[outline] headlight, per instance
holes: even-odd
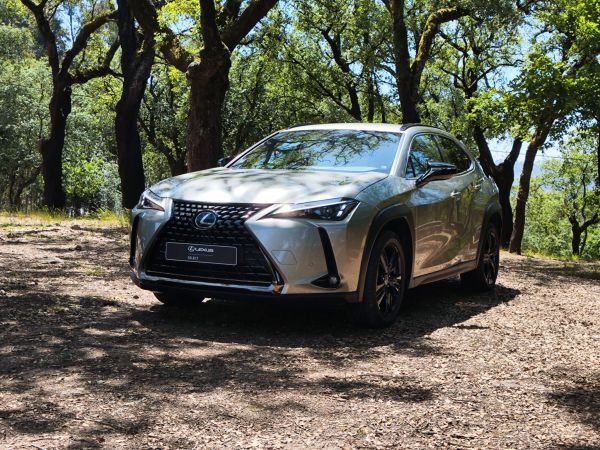
[[[323,201],[296,204],[284,205],[265,217],[278,218],[301,218],[334,221],[340,221],[346,218],[355,208],[359,202],[353,199],[335,199]]]
[[[164,211],[164,201],[166,200],[160,197],[149,189],[148,189],[142,193],[139,200],[138,205],[136,205],[136,208],[141,209],[152,209],[162,211]]]

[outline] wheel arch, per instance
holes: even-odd
[[[498,229],[498,231],[501,237],[503,223],[502,220],[500,204],[496,201],[490,201],[486,206],[479,239],[477,257],[478,261],[481,254],[482,246],[482,241],[481,236],[483,232],[486,228],[489,223],[494,224]]]
[[[409,207],[405,205],[391,205],[379,211],[374,218],[369,228],[362,256],[358,287],[358,302],[362,301],[365,287],[367,267],[375,241],[380,234],[385,231],[390,230],[398,234],[403,246],[409,277],[409,287],[412,280],[415,244],[414,235],[414,221],[413,214]]]

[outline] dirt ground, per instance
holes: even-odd
[[[485,295],[464,292],[454,279],[412,291],[401,321],[385,331],[358,331],[349,326],[341,304],[208,301],[193,310],[169,310],[156,302],[151,294],[138,289],[128,280],[126,229],[94,222],[37,223],[25,220],[18,222],[0,217],[0,449],[105,448],[540,448],[600,449],[600,277],[599,266],[504,255],[497,290]]]

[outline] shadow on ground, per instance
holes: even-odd
[[[157,304],[148,309],[93,297],[76,297],[24,292],[0,300],[0,348],[11,349],[0,364],[0,394],[18,396],[20,406],[0,406],[0,424],[20,433],[31,435],[56,432],[78,421],[85,421],[88,435],[109,432],[125,435],[144,433],[160,415],[160,410],[184,393],[209,394],[223,388],[242,396],[298,392],[308,396],[323,394],[380,401],[423,402],[435,397],[437,388],[414,375],[360,376],[348,379],[336,371],[379,357],[381,348],[419,358],[444,353],[427,336],[438,328],[456,326],[467,332],[477,332],[481,327],[461,323],[515,297],[520,292],[503,286],[488,294],[469,294],[464,292],[457,281],[449,280],[412,291],[401,320],[394,327],[377,331],[355,330],[348,324],[342,304],[210,301],[192,310],[173,310]],[[96,413],[78,411],[60,398],[70,389],[89,405],[90,397],[103,400],[95,403]],[[269,414],[305,408],[302,403],[270,401],[266,399],[259,404]],[[123,418],[117,409],[143,400],[144,408],[135,407],[135,417]],[[336,376],[308,377],[314,367],[321,371],[329,369]],[[59,393],[54,392],[54,383],[60,386]]]
[[[354,328],[349,322],[344,305],[340,303],[317,301],[236,301],[210,300],[193,310],[171,309],[157,303],[148,310],[138,310],[133,317],[148,328],[164,330],[174,335],[221,342],[232,342],[243,344],[265,345],[278,347],[333,348],[344,347],[362,354],[365,349],[385,345],[392,345],[400,350],[416,345],[416,340],[440,328],[456,325],[501,303],[508,302],[520,292],[500,285],[491,293],[469,293],[464,291],[457,280],[448,280],[442,282],[421,287],[410,291],[400,320],[392,327],[382,330],[362,330]]]
[[[566,409],[582,423],[593,428],[596,432],[600,433],[600,375],[588,379],[576,379],[571,382],[571,387],[554,393],[550,394],[550,400]],[[574,373],[572,374],[562,374],[559,376],[569,378],[578,376]]]

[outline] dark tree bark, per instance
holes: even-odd
[[[232,17],[234,23],[222,32],[218,28],[218,21],[213,0],[200,0],[201,10],[200,22],[204,46],[200,53],[200,61],[190,64],[187,70],[187,76],[191,86],[187,139],[187,166],[190,171],[201,170],[216,166],[219,159],[223,156],[221,123],[224,99],[229,85],[229,71],[231,64],[231,53],[241,41],[268,12],[276,4],[277,0],[256,0],[250,3],[239,17]],[[240,11],[235,7],[235,15]],[[224,12],[229,10],[225,7]]]
[[[64,52],[61,60],[58,49],[56,36],[50,25],[50,19],[46,17],[45,8],[47,0],[43,0],[38,5],[30,0],[21,0],[34,16],[38,29],[44,41],[49,64],[52,74],[52,93],[49,106],[50,114],[50,132],[48,137],[40,141],[39,148],[42,158],[42,173],[44,181],[43,201],[46,206],[52,209],[60,209],[64,207],[66,199],[62,181],[62,156],[64,145],[67,120],[71,110],[71,89],[73,84],[82,84],[94,78],[106,75],[110,72],[110,63],[118,46],[113,44],[107,53],[104,60],[99,66],[83,72],[70,72],[74,59],[84,50],[91,35],[110,20],[114,19],[114,13],[100,15],[81,26],[79,31],[73,42],[72,47]]]
[[[596,224],[600,223],[600,217],[597,212],[591,219],[586,220],[580,225],[576,217],[573,215],[568,218],[571,224],[572,236],[572,254],[580,257],[583,252],[585,245],[585,237],[582,243],[582,235],[587,236],[587,232],[589,227]]]
[[[118,167],[121,184],[122,202],[123,206],[130,209],[134,207],[145,187],[145,179],[142,158],[142,153],[139,133],[137,125],[140,108],[154,59],[155,53],[153,35],[149,33],[141,39],[136,30],[134,19],[128,0],[117,0],[118,8],[118,20],[119,38],[121,45],[121,66],[123,77],[123,84],[121,96],[116,106],[115,128],[117,148]]]
[[[529,195],[531,177],[536,156],[538,151],[545,143],[554,121],[555,120],[551,119],[542,123],[529,143],[525,155],[524,163],[520,179],[515,210],[515,219],[509,247],[509,252],[514,253],[521,254],[525,223],[525,219],[526,207]]]
[[[510,199],[511,191],[514,180],[514,167],[521,150],[522,144],[521,139],[517,138],[514,140],[510,152],[503,162],[497,165],[494,161],[482,128],[476,124],[473,127],[473,133],[479,152],[479,160],[486,174],[494,179],[499,191],[499,200],[501,208],[502,221],[501,240],[501,245],[506,249],[509,245],[513,229],[513,213]]]
[[[424,68],[431,55],[431,49],[441,26],[445,23],[459,19],[469,13],[467,9],[456,7],[441,8],[430,13],[419,36],[415,36],[415,40],[418,44],[415,56],[411,63],[409,35],[405,20],[405,0],[383,0],[392,18],[393,46],[393,52],[395,67],[395,76],[397,91],[400,99],[403,123],[416,123],[421,120],[417,109],[421,79]]]
[[[42,158],[42,173],[44,181],[43,200],[44,204],[51,208],[63,208],[65,205],[66,198],[62,182],[62,157],[68,116],[71,111],[71,85],[69,81],[61,79],[63,77],[56,77],[53,81],[53,89],[49,107],[50,109],[50,136],[46,139],[42,139],[40,145],[40,150]]]
[[[201,53],[201,63],[193,64],[188,68],[187,76],[191,87],[190,93],[187,138],[187,166],[190,171],[201,170],[216,166],[219,159],[223,157],[222,140],[222,114],[225,95],[229,86],[229,71],[231,63],[229,52],[224,47],[219,51],[210,52],[205,48]]]
[[[194,61],[194,57],[183,49],[172,30],[160,25],[155,7],[150,0],[132,0],[133,9],[137,20],[146,31],[162,34],[160,50],[171,65],[186,73],[191,86],[188,121],[187,152],[187,169],[191,171],[200,170],[216,166],[218,160],[223,156],[221,122],[224,99],[229,85],[229,71],[231,64],[231,53],[257,24],[276,4],[278,0],[252,0],[240,14],[241,2],[233,0],[226,2],[217,15],[214,0],[200,0],[200,14],[201,30],[204,46],[200,53],[198,60]]]
[[[577,222],[575,221],[571,221],[572,227],[572,254],[578,256],[580,256],[580,252],[581,238],[582,231]]]

